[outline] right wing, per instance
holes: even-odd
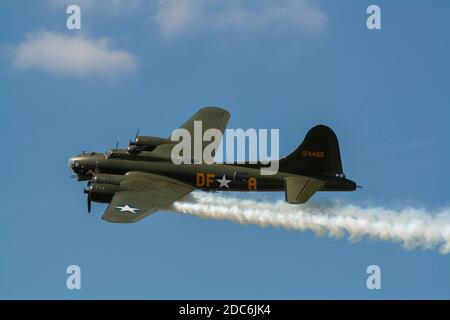
[[[192,139],[192,144],[191,155],[194,155],[193,145],[194,133],[194,121],[202,121],[202,134],[207,130],[212,128],[217,129],[222,133],[222,137],[230,117],[230,113],[224,109],[216,107],[205,107],[201,109],[182,125],[181,128],[188,130],[190,132]],[[157,147],[154,151],[156,153],[166,154],[170,157],[173,145],[164,144]],[[202,151],[210,142],[208,141],[203,141],[203,146]]]
[[[101,219],[111,222],[120,223],[129,223],[136,222],[156,211],[163,209],[192,191],[193,187],[177,180],[163,176],[138,172],[130,172],[126,174],[126,179],[120,185],[125,191],[120,191],[115,194]]]

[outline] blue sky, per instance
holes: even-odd
[[[0,234],[0,298],[377,298],[450,298],[450,257],[419,249],[408,251],[398,244],[365,239],[357,243],[288,230],[199,219],[193,216],[161,212],[133,225],[107,224],[100,219],[105,206],[94,204],[92,215],[87,214],[83,185],[69,178],[68,158],[85,150],[107,151],[118,137],[124,145],[140,126],[142,134],[165,136],[203,105],[225,106],[231,113],[230,128],[280,128],[280,154],[287,154],[300,143],[308,129],[319,122],[331,126],[339,137],[345,174],[365,187],[353,193],[316,194],[314,202],[340,201],[389,207],[413,206],[436,210],[448,206],[450,119],[450,3],[446,1],[304,1],[218,2],[208,6],[202,1],[183,5],[173,0],[164,5],[143,1],[115,1],[109,6],[102,1],[81,0],[82,30],[67,31],[65,5],[50,1],[2,1],[0,5],[0,91],[3,183]],[[67,291],[65,268],[72,263],[82,267],[82,290]],[[370,31],[366,28],[366,7],[375,2],[382,10],[382,30]],[[382,290],[367,290],[365,268],[374,263],[382,269]],[[281,194],[247,195],[252,198],[283,199]],[[76,39],[74,48],[57,55]]]

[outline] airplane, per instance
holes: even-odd
[[[318,125],[309,130],[300,146],[290,154],[278,160],[279,171],[273,175],[261,175],[261,163],[221,163],[203,164],[189,163],[175,164],[171,158],[171,152],[176,143],[169,138],[138,135],[140,130],[125,149],[114,148],[105,153],[93,152],[85,152],[69,159],[69,167],[75,174],[78,181],[87,181],[87,185],[83,192],[87,194],[88,213],[91,211],[91,202],[110,203],[101,219],[115,223],[131,223],[136,222],[157,211],[162,210],[196,189],[207,191],[283,191],[287,202],[293,204],[304,204],[318,191],[354,191],[357,187],[355,182],[346,178],[343,172],[338,141],[336,135],[328,126]],[[194,121],[202,121],[204,131],[214,128],[224,132],[230,117],[229,111],[216,107],[206,107],[201,109],[180,127],[194,133]]]

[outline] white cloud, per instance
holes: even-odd
[[[231,0],[218,0],[214,1],[202,0],[162,0],[157,3],[155,14],[150,18],[158,27],[163,37],[173,38],[185,33],[215,30],[230,30],[236,32],[265,32],[270,31],[281,32],[305,33],[309,34],[323,31],[326,27],[328,19],[326,15],[314,0],[283,0],[275,1],[265,0],[253,1]]]
[[[62,34],[50,32],[36,32],[38,33],[29,34],[24,41],[13,49],[13,65],[18,68],[23,69],[38,69],[68,75],[76,75],[81,76],[94,74],[106,76],[111,76],[134,71],[136,68],[136,61],[135,57],[126,51],[111,48],[108,39],[91,39],[79,36],[70,36]]]
[[[187,0],[183,1],[177,0],[169,0],[165,1],[160,1],[158,4],[156,13],[151,19],[156,22],[163,36],[169,37],[177,35],[185,30],[186,27],[194,25],[200,20],[202,13],[203,5],[201,0],[195,1]]]

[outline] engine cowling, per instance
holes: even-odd
[[[94,202],[107,203],[111,201],[115,193],[121,191],[125,191],[125,188],[124,188],[119,185],[99,183],[91,183],[86,191],[89,195],[89,199]]]
[[[169,139],[162,138],[158,137],[148,136],[138,136],[135,141],[135,144],[138,146],[156,146],[162,144],[172,143],[173,142]]]
[[[164,144],[172,144],[173,142],[169,139],[157,137],[149,136],[137,136],[135,140],[129,144],[128,149],[129,152],[134,153],[132,152],[147,151],[152,151],[158,146]]]
[[[121,182],[125,180],[125,176],[123,175],[109,174],[97,174],[92,178],[92,182],[98,184],[105,184],[120,185]]]

